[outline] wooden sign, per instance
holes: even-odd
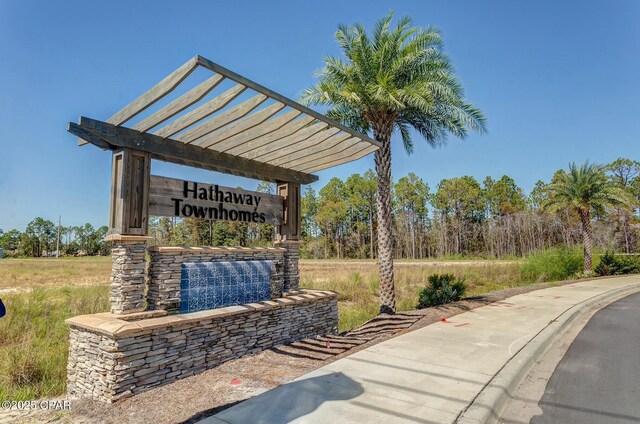
[[[195,218],[210,220],[222,220],[252,223],[266,223],[278,225],[284,223],[284,198],[276,195],[233,188],[223,187],[215,184],[187,181],[151,175],[150,179],[149,202],[149,214],[159,216],[169,216]]]

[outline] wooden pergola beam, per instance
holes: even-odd
[[[327,129],[328,125],[323,122],[318,122],[295,132],[295,133],[290,136],[279,139],[274,145],[280,146],[288,146],[289,144],[305,140]],[[273,152],[274,149],[272,143],[268,143],[256,149],[243,153],[242,156],[251,159],[259,159],[262,161],[266,161],[261,157],[268,155]]]
[[[317,176],[232,155],[184,143],[176,140],[138,131],[81,116],[79,124],[69,123],[68,131],[99,147],[104,148],[105,144],[112,149],[119,147],[133,149],[150,153],[151,158],[184,165],[272,182],[289,182],[303,184],[308,184],[318,180]]]
[[[111,117],[107,122],[117,125],[121,125],[141,112],[168,94],[174,89],[195,70],[198,65],[198,57],[194,57],[160,82]]]
[[[187,143],[191,143],[214,131],[224,127],[232,122],[240,119],[247,115],[268,99],[266,95],[259,94],[219,114],[197,126],[186,131],[182,134],[176,136],[176,139]]]
[[[265,121],[283,109],[286,106],[280,103],[275,103],[248,116],[244,119],[236,121],[211,133],[210,133],[195,141],[193,144],[208,148],[212,147],[216,150],[220,151],[221,149],[217,148],[217,144],[246,130],[253,128]]]
[[[304,116],[288,123],[277,130],[260,136],[250,141],[224,150],[227,153],[238,155],[244,155],[268,144],[279,141],[294,134],[310,125],[316,119],[309,116]]]
[[[293,167],[300,170],[305,171],[313,172],[329,168],[335,165],[344,163],[344,159],[356,160],[376,150],[375,147],[364,143],[359,143],[349,147],[338,153],[329,155],[323,160],[311,160],[299,165]]]
[[[301,114],[301,112],[296,110],[291,110],[281,115],[270,119],[256,126],[239,133],[221,142],[216,144],[216,150],[223,152],[230,149],[256,139],[264,135],[267,135],[287,125]]]
[[[216,74],[194,88],[188,92],[153,114],[132,127],[133,129],[144,132],[149,130],[174,116],[199,101],[215,88],[218,84],[225,79],[221,76]]]
[[[154,134],[164,137],[170,137],[186,129],[195,123],[204,119],[226,106],[247,89],[243,86],[238,84],[216,97],[210,100],[168,124],[155,131]]]
[[[260,160],[275,164],[276,161],[284,156],[287,157],[292,154],[299,151],[305,151],[310,148],[321,143],[324,144],[334,136],[343,140],[350,137],[349,134],[342,132],[336,136],[335,135],[339,130],[335,128],[328,128],[313,135],[305,140],[295,143],[289,143],[284,145],[278,149],[260,157]]]
[[[195,58],[198,64],[210,70],[260,93],[261,93],[275,100],[300,111],[330,125],[350,134],[355,137],[362,139],[378,147],[381,147],[381,143],[365,135],[361,134],[346,126],[323,115],[305,106],[267,88],[253,81],[215,63],[197,54]]]

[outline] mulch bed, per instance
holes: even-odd
[[[382,341],[431,324],[438,321],[512,296],[550,287],[550,284],[537,284],[507,289],[446,305],[426,309],[379,316],[351,331],[338,335],[304,340],[270,349],[255,355],[227,362],[215,368],[202,373],[140,394],[120,401],[111,406],[88,399],[72,400],[71,411],[67,413],[41,412],[20,416],[12,415],[12,422],[38,422],[109,424],[148,423],[160,424],[193,423],[301,376],[325,365]],[[561,284],[568,284],[576,281],[566,281]]]

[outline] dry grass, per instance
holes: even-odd
[[[110,270],[110,258],[72,258],[68,259],[0,259],[0,290],[9,288],[32,289],[27,293],[5,293],[1,296],[7,305],[8,315],[0,321],[0,399],[22,400],[58,395],[65,392],[66,364],[68,349],[68,329],[64,321],[68,317],[108,310],[108,281]],[[339,291],[340,331],[354,328],[374,317],[378,311],[377,293],[379,285],[376,263],[372,261],[300,261],[302,287]],[[448,272],[464,278],[469,287],[467,295],[472,296],[496,290],[525,285],[522,276],[522,263],[482,261],[470,262],[412,262],[399,262],[396,268],[396,284],[399,311],[415,309],[418,290],[425,285],[430,274]]]
[[[105,284],[109,283],[109,276],[111,268],[111,257],[83,257],[73,258],[60,259],[48,258],[18,259],[5,258],[0,260],[0,288],[9,288],[24,289],[38,287],[87,286]]]
[[[36,287],[28,293],[15,293],[1,296],[7,308],[7,315],[0,320],[0,400],[26,400],[58,395],[66,391],[66,366],[69,347],[68,337],[69,331],[64,320],[73,316],[107,311],[109,307],[108,285],[101,286],[49,288]]]
[[[340,331],[345,331],[358,326],[377,315],[378,311],[378,302],[377,293],[379,286],[379,278],[375,261],[346,261],[342,262],[332,261],[301,261],[300,265],[301,283],[302,287],[337,291],[339,293]],[[468,287],[467,296],[474,296],[498,290],[526,285],[531,282],[522,279],[523,264],[517,261],[435,262],[398,262],[395,272],[395,280],[398,311],[414,310],[418,300],[418,290],[426,285],[428,276],[435,273],[452,273],[465,280]]]
[[[0,400],[25,400],[61,394],[66,390],[66,366],[68,351],[68,328],[64,320],[73,316],[107,311],[109,307],[108,283],[111,266],[111,257],[88,257],[56,259],[41,258],[35,259],[0,259],[0,296],[7,307],[7,315],[0,320]]]

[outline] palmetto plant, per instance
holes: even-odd
[[[410,129],[414,129],[432,146],[442,145],[450,134],[463,139],[470,130],[485,132],[485,119],[481,111],[466,100],[460,83],[455,76],[450,60],[444,53],[441,35],[435,28],[419,28],[413,26],[409,17],[401,18],[392,29],[393,12],[376,23],[370,37],[360,24],[352,27],[340,26],[335,36],[345,58],[328,57],[324,58],[325,67],[319,72],[320,82],[303,93],[302,102],[311,105],[326,105],[330,108],[327,115],[365,133],[371,134],[382,144],[375,154],[375,166],[379,181],[377,199],[381,313],[394,313],[396,309],[394,288],[392,223],[390,194],[391,174],[391,137],[394,132],[399,132],[406,152],[414,152]]]
[[[586,162],[579,167],[574,163],[569,164],[569,172],[558,172],[553,181],[547,188],[549,196],[547,201],[543,206],[546,210],[560,211],[569,208],[576,212],[581,219],[584,250],[584,272],[592,271],[592,238],[591,219],[594,214],[602,215],[608,207],[623,206],[629,207],[634,203],[629,193],[609,179],[601,166]]]

